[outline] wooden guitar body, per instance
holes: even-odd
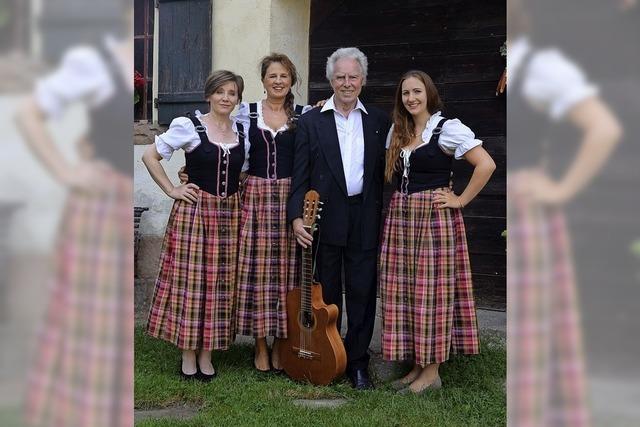
[[[326,305],[322,298],[322,289],[320,283],[314,283],[311,287],[311,319],[306,313],[301,303],[301,288],[296,288],[288,292],[287,296],[288,330],[288,338],[281,343],[280,350],[280,359],[286,373],[293,379],[300,381],[305,381],[318,385],[326,385],[345,372],[347,360],[346,352],[336,325],[338,310],[336,304]]]

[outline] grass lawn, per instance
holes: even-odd
[[[180,351],[167,343],[147,336],[137,327],[135,341],[135,409],[161,408],[187,404],[199,408],[197,415],[187,420],[165,419],[149,419],[138,422],[136,426],[265,426],[269,425],[288,426],[481,426],[500,426],[506,424],[506,397],[503,385],[506,377],[506,350],[503,338],[489,336],[483,338],[481,355],[470,357],[455,357],[441,367],[440,372],[443,382],[443,389],[431,392],[425,396],[400,396],[378,382],[375,391],[355,392],[345,379],[327,388],[296,383],[283,376],[255,373],[252,363],[253,347],[235,344],[228,352],[214,352],[214,364],[219,372],[218,377],[208,384],[195,381],[182,381],[178,375]],[[345,398],[349,403],[335,409],[309,409],[296,406],[291,401],[298,399],[322,399]]]

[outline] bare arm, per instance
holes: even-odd
[[[165,171],[160,162],[162,156],[157,152],[155,144],[151,144],[147,148],[142,156],[142,160],[153,179],[164,192],[170,197],[177,200],[183,200],[189,203],[197,202],[197,191],[199,187],[192,183],[175,186],[173,184],[169,179]]]
[[[497,166],[491,157],[482,146],[477,146],[465,153],[464,158],[474,167],[474,171],[469,182],[463,192],[458,197],[452,192],[448,192],[441,190],[434,191],[434,202],[440,203],[439,208],[462,208],[472,201],[485,186]]]
[[[569,121],[582,131],[582,142],[573,162],[569,166],[565,174],[556,182],[542,171],[532,170],[522,172],[519,176],[519,182],[523,183],[519,190],[525,192],[536,201],[546,204],[561,204],[570,200],[584,188],[602,168],[622,135],[622,128],[607,105],[598,98],[594,97],[581,102],[571,109],[568,114]]]
[[[607,105],[598,98],[593,97],[582,102],[570,111],[568,117],[570,122],[583,131],[582,143],[575,159],[559,183],[559,190],[563,199],[568,200],[583,189],[601,169],[622,136],[622,127]]]
[[[52,138],[46,125],[47,118],[44,113],[40,108],[33,97],[29,97],[26,101],[21,104],[16,112],[15,120],[28,148],[53,177],[59,182],[68,185],[72,183],[72,172],[69,163],[57,147]]]

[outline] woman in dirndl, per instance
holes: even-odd
[[[205,97],[211,107],[209,113],[203,115],[196,111],[195,116],[179,117],[172,121],[167,132],[156,137],[156,142],[144,152],[143,161],[155,181],[166,194],[175,200],[167,225],[160,260],[160,270],[156,284],[146,330],[150,335],[170,342],[182,350],[181,375],[186,378],[197,377],[207,382],[217,374],[211,360],[212,350],[227,350],[234,340],[234,310],[238,232],[240,220],[240,199],[238,190],[241,170],[246,159],[243,126],[229,116],[241,99],[243,87],[243,78],[229,71],[219,70],[211,74],[205,84]],[[161,159],[169,160],[176,149],[185,150],[186,170],[190,177],[190,183],[173,186],[160,163]]]
[[[286,204],[289,193],[293,162],[296,121],[299,116],[313,107],[295,104],[292,89],[299,81],[296,67],[285,54],[273,53],[260,60],[260,72],[266,98],[256,103],[241,103],[236,118],[248,127],[249,155],[248,177],[245,182],[240,233],[238,274],[237,333],[255,337],[254,367],[260,371],[283,370],[279,360],[279,341],[287,337],[286,293],[299,285],[300,265],[296,252],[297,245],[286,220]],[[270,361],[266,337],[274,337]]]
[[[380,278],[383,320],[382,343],[383,358],[387,360],[413,360],[415,366],[407,375],[393,383],[393,387],[405,393],[418,393],[440,387],[439,365],[449,359],[450,351],[465,354],[479,354],[479,342],[470,268],[462,210],[484,187],[495,168],[495,164],[472,131],[458,120],[444,118],[441,113],[441,101],[433,80],[423,71],[409,71],[401,79],[396,92],[393,116],[394,124],[389,132],[385,177],[388,182],[397,177],[397,187],[392,196],[384,228],[380,257]],[[473,174],[463,193],[457,196],[451,189],[452,164],[454,159],[466,159],[474,168]]]
[[[65,52],[58,67],[37,81],[34,91],[23,103],[16,117],[19,129],[34,156],[66,191],[54,248],[54,271],[47,294],[46,311],[39,328],[34,359],[29,369],[25,400],[25,422],[29,425],[88,425],[106,427],[129,426],[133,424],[133,267],[133,219],[131,214],[132,184],[131,140],[133,47],[131,35],[106,35],[97,44],[71,47]],[[72,107],[86,107],[88,126],[75,144],[74,156],[69,159],[54,140],[56,133],[69,131],[67,125],[60,127],[60,121]],[[36,197],[39,211],[55,212],[58,205]],[[133,12],[124,16],[132,29]]]
[[[600,94],[601,90],[578,64],[558,47],[539,46],[539,41],[531,37],[532,23],[524,1],[511,1],[508,33],[508,55],[509,129],[515,129],[515,137],[509,139],[507,202],[508,253],[507,262],[507,390],[511,397],[506,416],[515,425],[541,426],[546,425],[583,427],[593,424],[589,402],[588,371],[585,358],[583,311],[579,291],[588,281],[579,282],[571,239],[582,237],[583,244],[596,240],[590,233],[588,238],[572,229],[566,210],[573,204],[574,209],[582,209],[580,198],[589,208],[586,219],[598,214],[593,204],[600,200],[602,205],[609,204],[593,196],[610,192],[612,182],[600,177],[600,185],[593,185],[606,168],[616,176],[620,171],[612,167],[611,156],[623,135],[621,118]],[[601,250],[617,240],[612,236],[607,243],[598,242]]]

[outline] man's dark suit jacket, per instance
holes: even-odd
[[[315,108],[300,117],[297,125],[295,145],[295,152],[291,191],[287,207],[287,219],[289,223],[302,216],[305,193],[310,189],[317,190],[324,205],[319,223],[321,243],[339,246],[347,246],[349,203],[333,109],[321,113],[321,108]],[[364,169],[362,199],[362,250],[377,248],[381,216],[386,138],[390,125],[387,115],[376,107],[365,107],[369,113],[361,112],[364,138]]]

